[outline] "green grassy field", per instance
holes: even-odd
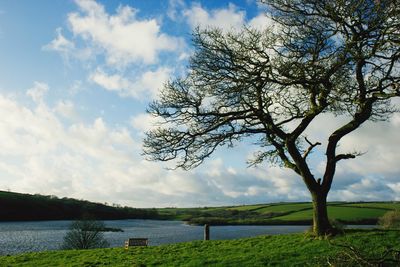
[[[372,219],[380,217],[387,212],[387,210],[368,208],[345,207],[337,206],[328,206],[328,210],[329,218],[344,221],[355,221],[365,219]],[[297,211],[292,213],[288,215],[278,217],[281,220],[286,220],[291,221],[312,219],[312,209],[306,209],[308,210]]]
[[[260,204],[256,205],[252,205],[236,206],[228,208],[230,210],[238,210],[242,211],[249,210],[258,210],[256,209],[264,208],[270,206],[270,204]]]
[[[151,247],[139,247],[126,250],[119,248],[72,251],[54,251],[24,254],[13,256],[0,256],[0,266],[4,267],[9,266],[328,266],[328,262],[337,265],[345,250],[337,245],[342,244],[350,245],[358,249],[364,257],[379,258],[387,246],[400,250],[400,231],[368,230],[349,230],[345,235],[333,238],[329,241],[312,239],[304,234],[298,234],[267,236],[233,240],[219,241],[198,241]],[[343,265],[334,266],[353,266],[348,262]],[[386,265],[390,267],[399,265]]]
[[[267,204],[247,205],[232,207],[191,208],[179,209],[180,208],[158,209],[158,213],[163,215],[166,218],[177,220],[184,220],[194,224],[203,224],[205,223],[216,224],[308,224],[312,218],[312,203],[274,203],[272,204]],[[330,219],[335,219],[350,224],[373,224],[377,222],[378,218],[389,210],[400,209],[400,203],[396,202],[364,202],[358,203],[336,202],[332,202],[328,204],[328,212]]]
[[[379,202],[375,203],[356,203],[342,204],[342,206],[347,206],[365,208],[376,208],[392,210],[396,209],[400,209],[400,203],[384,202]]]
[[[257,210],[257,212],[263,213],[278,212],[294,212],[305,209],[312,209],[312,204],[310,203],[297,203],[293,204],[287,203],[283,203],[281,204],[271,205]]]

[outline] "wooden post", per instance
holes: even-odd
[[[209,240],[210,238],[210,228],[208,224],[205,224],[204,227],[204,240]]]

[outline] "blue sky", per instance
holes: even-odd
[[[186,1],[182,0],[156,1],[135,1],[53,0],[21,1],[0,1],[0,108],[2,116],[0,123],[0,190],[58,195],[140,207],[167,206],[203,206],[285,201],[309,201],[309,195],[299,178],[290,171],[265,164],[257,168],[246,168],[246,160],[255,148],[244,143],[233,149],[221,149],[202,166],[190,172],[165,170],[168,164],[146,162],[141,155],[141,142],[144,132],[150,128],[153,121],[145,112],[148,103],[156,97],[164,82],[185,73],[188,59],[193,51],[190,40],[191,31],[196,27],[217,26],[228,31],[245,25],[262,28],[272,23],[265,17],[265,7],[252,0],[234,1]],[[340,149],[367,152],[363,157],[343,163],[339,167],[330,196],[330,200],[370,200],[399,199],[400,187],[400,158],[393,143],[399,142],[400,118],[397,113],[388,122],[376,124],[369,123],[342,141]],[[308,135],[323,142],[331,129],[346,119],[327,116],[311,124]],[[315,173],[322,171],[323,161],[321,151],[313,159]]]

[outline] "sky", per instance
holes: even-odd
[[[197,27],[219,27],[227,31],[246,25],[261,28],[268,26],[269,21],[265,16],[265,7],[252,0],[233,1],[137,0],[122,1],[68,0],[12,1],[0,0],[0,190],[67,197],[139,207],[179,207],[235,205],[287,201],[310,201],[310,195],[299,177],[291,171],[265,163],[257,167],[249,167],[245,164],[257,147],[244,142],[233,148],[221,148],[201,166],[191,171],[169,170],[170,164],[146,161],[142,155],[142,142],[145,132],[151,128],[153,119],[145,112],[148,104],[155,99],[166,81],[184,75],[193,48],[191,42],[191,31]],[[387,122],[367,123],[341,141],[339,149],[347,152],[358,151],[365,153],[362,157],[340,162],[328,200],[348,201],[400,200],[400,156],[398,149],[400,126],[400,114],[395,114]],[[328,134],[347,119],[327,115],[312,123],[307,133],[310,139],[326,144]],[[312,157],[313,170],[317,175],[323,172],[322,149]]]

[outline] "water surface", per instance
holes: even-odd
[[[67,232],[69,226],[72,221],[37,221],[33,222],[0,222],[0,255],[14,254],[18,253],[35,251],[56,250],[60,248],[64,236]],[[203,239],[203,234],[204,228],[201,226],[191,226],[178,221],[140,220],[114,220],[110,221],[104,221],[106,227],[120,228],[125,232],[107,232],[103,234],[112,247],[116,247],[123,246],[125,239],[136,237],[144,237],[149,239],[150,245],[156,245],[190,241]],[[263,235],[285,234],[287,233],[304,232],[310,226],[291,226],[285,225],[263,226],[214,226],[210,227],[211,239],[231,239]]]

